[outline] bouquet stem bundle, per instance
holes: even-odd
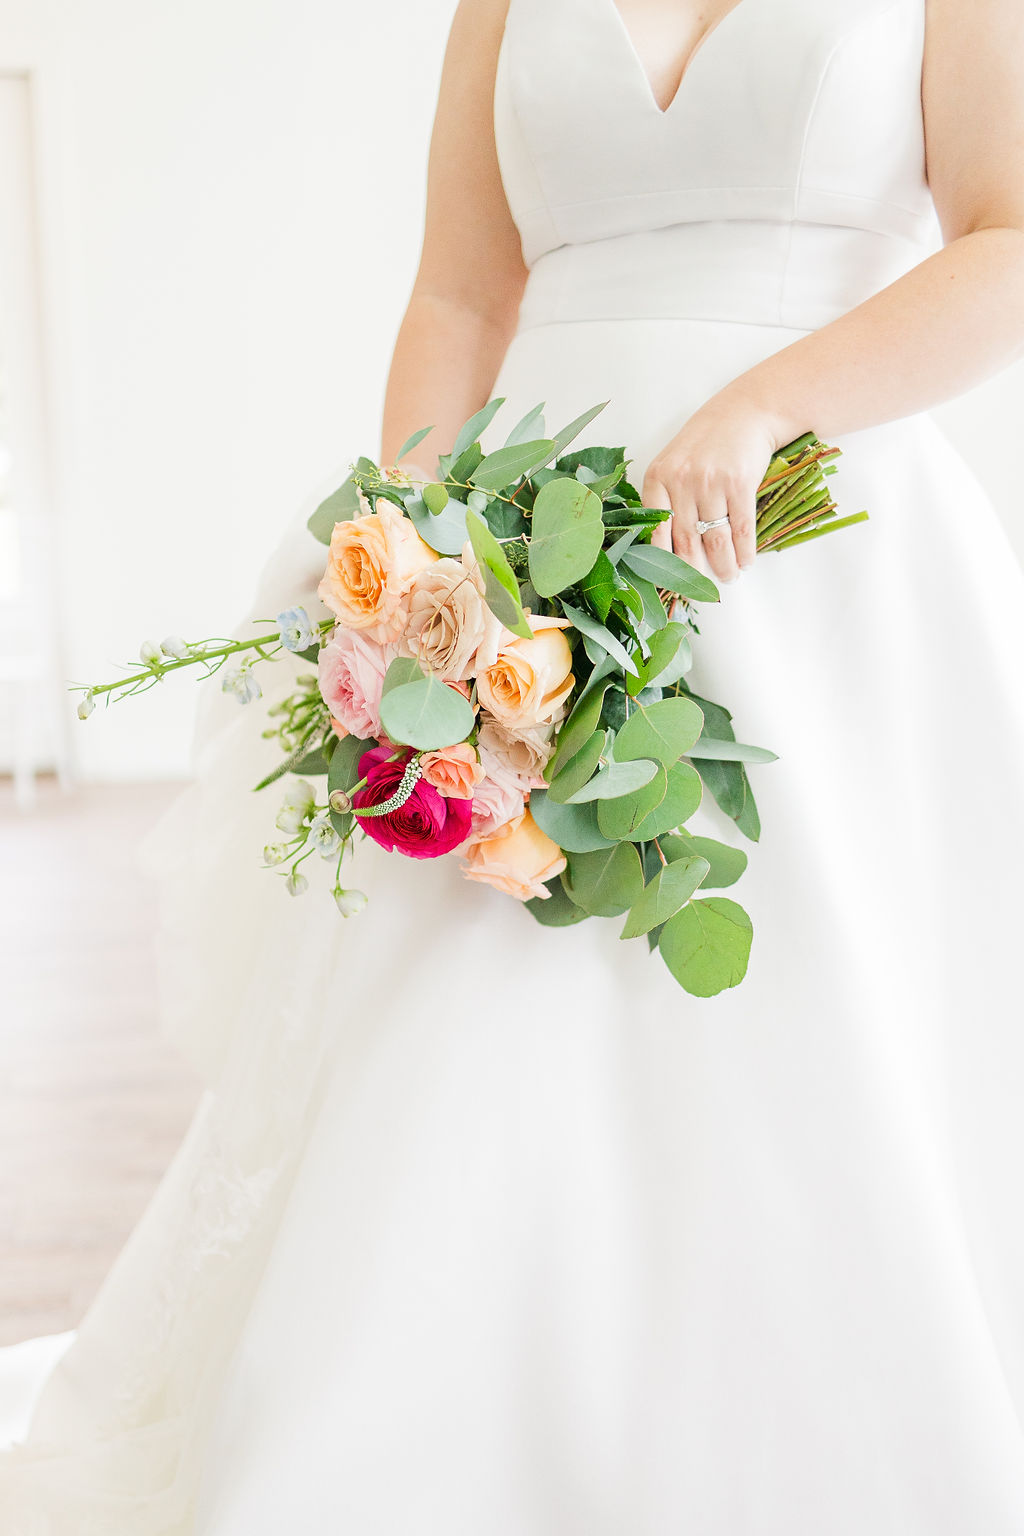
[[[833,461],[841,450],[826,446],[810,432],[781,449],[772,460],[758,490],[756,522],[756,546],[758,553],[786,548],[866,520],[869,513],[862,511],[840,519],[836,517],[837,508],[829,493],[826,477],[835,473]]]

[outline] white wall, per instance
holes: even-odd
[[[52,407],[54,417],[67,671],[75,681],[97,680],[132,658],[139,640],[177,630],[192,638],[235,623],[280,526],[334,485],[355,453],[376,451],[385,372],[418,257],[428,134],[452,0],[5,0],[0,0],[0,68],[30,68],[34,79]],[[74,729],[81,767],[87,776],[169,775],[184,771],[195,685],[180,679]],[[1023,364],[939,415],[1002,508],[1024,553],[1024,528],[1011,445],[1024,407]]]

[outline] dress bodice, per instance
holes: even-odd
[[[503,181],[531,274],[524,302],[525,322],[621,313],[703,315],[815,327],[905,272],[938,243],[938,226],[926,178],[921,88],[926,0],[739,0],[699,45],[667,110],[659,107],[615,0],[510,0],[495,84],[495,134]]]

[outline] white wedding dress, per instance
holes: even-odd
[[[736,892],[755,923],[748,979],[710,1001],[686,996],[642,942],[619,943],[617,919],[548,930],[501,893],[464,881],[454,858],[419,864],[362,844],[349,877],[371,895],[365,914],[342,923],[323,888],[294,901],[256,865],[277,801],[247,790],[275,754],[259,737],[263,714],[208,690],[195,782],[147,850],[164,881],[166,1026],[200,1064],[209,1087],[187,1141],[93,1306],[46,1381],[24,1441],[0,1459],[3,1536],[410,1536],[1020,1536],[1024,1529],[1024,1116],[1020,956],[1024,854],[1024,579],[980,485],[927,413],[845,437],[833,489],[843,513],[869,509],[869,523],[758,563],[702,613],[694,689],[732,709],[739,737],[777,750],[780,761],[751,771],[765,831]],[[492,392],[508,398],[484,446],[543,398],[550,428],[608,398],[582,441],[627,444],[638,483],[646,461],[711,393],[762,358],[846,311],[924,258],[938,239],[924,168],[920,90],[925,0],[742,0],[701,44],[668,110],[659,109],[614,0],[511,0],[495,93],[501,172],[531,270],[520,322]],[[298,524],[275,559],[252,611],[263,618],[314,587],[324,553]],[[712,804],[699,812],[706,830],[744,841]]]

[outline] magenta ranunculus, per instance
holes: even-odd
[[[361,828],[384,848],[410,857],[423,859],[441,856],[463,842],[470,832],[472,800],[444,797],[431,785],[420,779],[405,804],[394,811],[380,816],[359,817],[359,807],[376,805],[389,798],[399,786],[410,752],[391,761],[392,747],[375,747],[362,755],[359,762],[359,776],[367,779],[366,786],[353,796],[353,808]]]

